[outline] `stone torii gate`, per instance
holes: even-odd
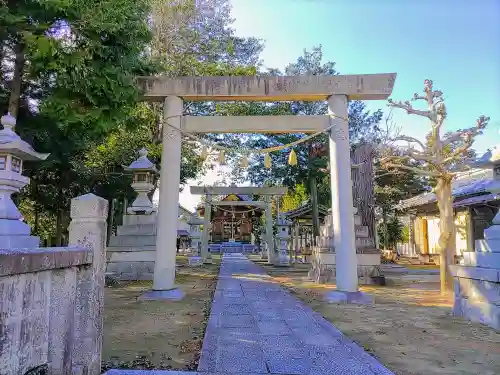
[[[226,195],[230,194],[243,195],[264,195],[267,202],[256,201],[232,202],[218,202],[215,204],[219,206],[228,205],[234,205],[255,206],[264,208],[266,212],[266,241],[268,248],[268,259],[269,263],[273,263],[274,249],[274,243],[272,217],[270,196],[287,194],[287,188],[283,187],[252,187],[220,186],[208,187],[190,186],[190,192],[194,195],[206,195],[204,223],[202,239],[202,259],[205,261],[209,255],[208,250],[209,225],[211,220],[210,215],[210,207],[212,204],[212,195]]]
[[[396,77],[395,72],[386,74],[319,76],[283,76],[181,77],[172,79],[164,77],[138,77],[138,86],[144,91],[143,101],[164,101],[164,119],[162,141],[162,170],[160,184],[157,242],[153,289],[163,293],[158,293],[159,298],[168,298],[168,291],[174,291],[177,222],[181,155],[181,131],[203,133],[314,133],[335,125],[330,131],[330,169],[334,231],[334,243],[336,251],[336,284],[339,291],[349,293],[358,291],[357,265],[355,244],[354,221],[352,213],[353,204],[348,124],[344,119],[348,114],[348,100],[382,100],[390,97]],[[214,116],[208,117],[183,115],[183,101],[328,101],[328,112],[342,118],[327,116]]]

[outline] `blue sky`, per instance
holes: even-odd
[[[303,49],[322,44],[325,61],[335,61],[340,74],[362,74],[394,72],[398,74],[392,97],[397,100],[410,100],[414,92],[422,92],[424,79],[433,79],[435,88],[443,91],[448,111],[448,119],[445,125],[445,131],[473,126],[477,117],[483,114],[491,117],[490,125],[483,135],[478,137],[474,146],[479,153],[500,143],[500,0],[255,0],[231,0],[233,8],[234,27],[239,36],[253,36],[265,40],[266,47],[262,55],[265,66],[282,69],[302,54]],[[393,119],[406,135],[423,138],[429,129],[427,120],[395,109]],[[183,190],[179,202],[189,208],[193,208],[199,201],[199,196],[191,196],[188,189]],[[371,110],[382,108],[386,114],[388,110],[384,101],[366,102]],[[219,178],[211,171],[201,179],[203,184],[210,185]],[[189,181],[194,185],[200,181]]]
[[[444,130],[452,130],[473,126],[477,117],[483,114],[491,117],[489,129],[478,138],[474,146],[480,153],[500,142],[500,0],[280,0],[232,0],[234,25],[238,36],[254,36],[264,40],[266,47],[262,56],[265,67],[282,68],[302,54],[303,49],[322,44],[325,61],[335,61],[340,74],[364,74],[394,72],[398,74],[392,98],[399,100],[409,100],[414,92],[422,92],[424,78],[433,79],[435,88],[443,91],[448,110],[448,118]],[[395,109],[393,118],[405,134],[422,138],[429,128],[426,120]],[[367,102],[371,109],[383,108],[387,112],[386,103],[382,101]]]

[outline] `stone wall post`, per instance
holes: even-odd
[[[108,204],[107,200],[92,194],[88,194],[73,199],[71,203],[71,222],[69,228],[69,245],[84,246],[92,251],[92,266],[88,268],[83,268],[78,272],[77,277],[74,323],[73,332],[72,366],[74,373],[81,373],[91,375],[99,375],[101,371],[102,336],[106,258],[106,249]]]

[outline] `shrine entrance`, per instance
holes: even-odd
[[[143,100],[164,102],[164,115],[162,141],[162,171],[160,179],[158,222],[153,289],[157,291],[173,290],[175,278],[176,230],[178,211],[182,133],[315,133],[329,131],[330,171],[334,246],[336,254],[336,285],[340,292],[358,292],[357,262],[355,243],[350,151],[348,125],[348,100],[385,100],[391,95],[396,77],[395,73],[382,74],[321,76],[281,76],[181,77],[172,79],[165,77],[138,77],[138,84],[144,93]],[[183,116],[183,101],[328,101],[328,115],[316,116]]]
[[[231,194],[224,197],[219,201],[212,202],[210,216],[212,219],[210,224],[211,228],[209,238],[209,242],[213,244],[219,244],[229,242],[233,243],[252,244],[252,233],[254,222],[262,216],[264,208],[252,206],[250,202],[247,206],[246,202],[250,200],[250,197],[242,195]],[[205,208],[201,205],[197,210],[201,218],[205,216]]]
[[[271,264],[274,260],[275,256],[272,213],[271,196],[287,194],[287,188],[271,187],[238,187],[234,186],[220,186],[208,187],[190,186],[190,192],[194,195],[205,195],[204,206],[202,210],[204,221],[201,256],[206,262],[212,253],[238,252],[245,253],[254,252],[258,249],[250,243],[251,227],[253,223],[249,221],[250,217],[259,218],[265,212],[266,231],[264,237],[266,247],[265,256]],[[256,195],[264,197],[264,201],[255,201],[249,198]],[[212,198],[221,195],[226,197],[222,200],[216,201]],[[235,228],[236,224],[240,226],[239,234],[237,237]],[[249,217],[245,218],[241,216],[246,213]],[[225,232],[225,225],[229,230]],[[239,212],[238,217],[235,212]],[[248,215],[251,211],[253,215]]]

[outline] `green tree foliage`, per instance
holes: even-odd
[[[404,226],[395,216],[388,221],[386,226],[378,226],[378,233],[380,242],[386,244],[386,248],[391,249],[395,249],[397,242],[403,242],[404,238]]]
[[[92,191],[107,198],[130,195],[130,177],[122,174],[121,166],[134,160],[138,148],[147,147],[153,160],[160,162],[161,147],[158,143],[161,109],[159,104],[137,104],[139,93],[134,82],[134,76],[151,74],[176,75],[195,74],[254,74],[262,44],[254,38],[237,38],[230,26],[228,0],[182,1],[126,0],[89,1],[73,0],[25,1],[0,1],[0,105],[14,114],[18,120],[17,132],[39,151],[52,153],[47,161],[26,166],[26,173],[32,181],[20,197],[21,207],[31,225],[40,232],[33,223],[54,222],[60,239],[68,222],[70,198]],[[181,175],[182,181],[195,177],[203,168],[196,155],[193,143],[184,142]],[[186,103],[185,113],[208,113],[215,106]],[[56,220],[41,220],[39,215],[56,216]],[[159,21],[162,26],[161,32],[156,26]]]
[[[280,208],[281,212],[285,212],[293,210],[298,208],[303,203],[307,200],[309,196],[304,185],[302,184],[298,184],[293,191],[289,191],[286,195],[281,198]]]
[[[328,205],[330,198],[329,180],[327,172],[328,146],[328,135],[321,135],[314,139],[314,143],[308,142],[294,147],[298,162],[298,166],[289,166],[288,161],[288,152],[284,151],[271,154],[272,162],[272,169],[263,168],[263,156],[252,159],[247,172],[243,171],[237,165],[237,158],[233,159],[234,175],[236,180],[250,179],[256,185],[270,184],[286,186],[292,188],[302,184],[310,193],[311,179],[318,185],[318,203]],[[323,115],[327,114],[327,102],[281,102],[279,103],[228,103],[220,104],[217,108],[218,114],[223,115]],[[379,124],[383,113],[379,110],[371,114],[361,101],[351,101],[349,105],[349,132],[351,144],[376,140],[380,131]],[[323,62],[322,47],[318,46],[309,51],[305,50],[303,55],[298,57],[297,61],[289,64],[286,68],[284,74],[288,76],[293,75],[338,75],[334,62]],[[255,149],[261,149],[290,143],[305,136],[304,134],[275,134],[249,135],[235,134],[231,135],[219,136],[218,140],[225,142],[236,150],[240,147]],[[275,75],[283,75],[279,70],[273,69],[267,73]]]

